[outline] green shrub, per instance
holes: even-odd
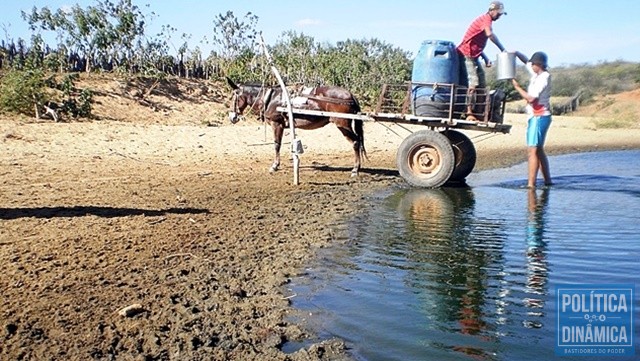
[[[12,112],[31,116],[35,116],[36,104],[43,104],[49,100],[47,95],[44,75],[42,69],[18,70],[11,69],[5,73],[0,84],[0,105],[4,111]]]
[[[79,75],[76,73],[72,73],[66,75],[63,79],[62,83],[55,86],[62,91],[63,97],[61,109],[62,113],[69,115],[75,118],[81,117],[88,118],[91,116],[91,106],[93,95],[91,91],[87,89],[77,89],[75,86],[75,81],[79,79]]]
[[[59,84],[53,76],[46,77],[42,69],[32,69],[26,70],[10,69],[2,76],[0,84],[0,106],[3,111],[7,112],[27,115],[32,117],[36,116],[36,106],[40,114],[44,113],[44,105],[56,103],[60,115],[65,115],[75,118],[81,117],[89,118],[91,114],[93,95],[89,89],[79,89],[75,87],[75,81],[80,77],[74,73],[66,75]]]

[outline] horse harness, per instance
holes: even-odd
[[[337,104],[352,105],[355,103],[353,99],[338,99],[315,94],[317,88],[303,87],[294,92],[294,96],[290,99],[292,106],[304,106],[310,100]],[[260,109],[258,116],[260,120],[264,121],[267,108],[272,99],[275,92],[275,88],[267,88],[261,96],[255,96],[252,103],[248,106],[249,110],[246,114],[251,114],[254,110],[255,105],[260,99],[262,102],[262,106]],[[237,101],[242,91],[234,90],[232,99],[233,105],[233,111],[237,113],[238,108]],[[281,98],[281,105],[285,107],[285,105]]]

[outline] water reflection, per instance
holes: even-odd
[[[538,319],[526,319],[523,323],[525,327],[532,328],[541,328],[543,325],[539,319],[544,317],[543,309],[544,307],[544,299],[547,294],[548,267],[547,254],[547,242],[544,237],[546,218],[546,210],[549,200],[549,189],[545,187],[538,196],[537,189],[528,189],[528,219],[526,231],[527,248],[526,255],[527,279],[525,292],[530,295],[524,299],[524,305],[531,309],[526,315],[538,318]]]
[[[356,358],[370,361],[379,360],[560,360],[554,353],[556,304],[552,290],[558,285],[584,282],[597,283],[637,283],[637,260],[640,253],[637,193],[639,185],[636,164],[640,156],[630,157],[625,154],[618,158],[608,157],[594,164],[591,157],[571,158],[571,167],[598,169],[606,176],[573,177],[557,165],[556,185],[551,189],[526,190],[508,182],[513,170],[484,186],[430,190],[405,189],[372,200],[360,215],[336,226],[336,233],[342,236],[344,247],[324,250],[324,255],[305,277],[293,281],[294,306],[305,311],[303,315],[314,326],[313,331],[322,338],[338,337],[346,341]],[[623,163],[627,172],[609,168]],[[640,312],[636,311],[634,320],[640,320]]]
[[[442,349],[459,352],[481,359],[491,359],[491,345],[496,343],[496,326],[485,317],[488,309],[496,306],[489,298],[499,298],[495,280],[499,279],[502,267],[502,250],[504,240],[499,223],[488,220],[478,220],[474,212],[475,201],[473,191],[469,188],[443,188],[439,189],[412,189],[401,195],[397,208],[405,223],[407,231],[405,238],[410,250],[407,254],[407,260],[412,265],[409,277],[410,287],[419,290],[422,295],[424,312],[433,323],[425,326],[433,331],[443,332],[442,338],[430,336],[427,345]],[[451,333],[459,333],[462,337],[450,337]]]
[[[500,359],[508,339],[523,329],[532,330],[525,336],[515,336],[536,344],[544,336],[535,331],[544,326],[546,303],[549,299],[547,247],[547,212],[549,201],[549,189],[509,191],[508,198],[480,192],[486,203],[478,207],[475,191],[469,187],[433,189],[404,189],[386,198],[378,205],[370,208],[344,226],[349,232],[350,243],[347,249],[333,250],[323,256],[323,265],[313,271],[315,282],[305,290],[296,290],[297,294],[314,293],[309,302],[296,298],[295,307],[312,310],[314,314],[323,314],[323,321],[315,321],[324,330],[319,333],[344,338],[366,360],[420,359],[425,353],[439,359],[472,359],[489,360]],[[493,198],[488,208],[486,198]]]

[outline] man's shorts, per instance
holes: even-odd
[[[465,57],[461,57],[461,61],[464,60],[464,65],[463,69],[468,80],[468,87],[473,88],[482,88],[486,87],[486,81],[485,72],[478,58]]]
[[[546,135],[551,123],[552,118],[550,114],[545,116],[533,116],[528,120],[528,124],[526,136],[527,144],[528,147],[541,147],[545,144]]]

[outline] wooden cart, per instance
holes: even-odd
[[[463,114],[466,109],[466,88],[454,84],[420,83],[384,84],[374,112],[354,114],[337,113],[291,108],[292,114],[301,114],[338,117],[350,119],[360,119],[365,121],[423,125],[426,129],[414,132],[404,139],[398,149],[396,157],[397,168],[401,176],[410,184],[417,187],[434,188],[442,186],[446,183],[463,181],[472,171],[476,162],[476,152],[473,142],[461,130],[468,130],[492,133],[510,133],[511,125],[502,124],[506,98],[498,91],[485,90],[479,94],[479,99],[487,99],[476,103],[479,113],[475,114],[478,120],[463,120]],[[416,97],[416,89],[421,87],[432,91],[433,97],[421,100]],[[420,106],[432,107],[435,116],[426,113]],[[449,100],[442,102],[435,98],[443,94]],[[280,111],[287,112],[287,107],[280,107]]]

